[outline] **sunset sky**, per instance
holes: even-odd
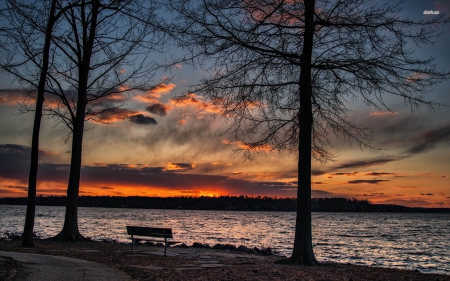
[[[209,73],[180,64],[167,73],[160,73],[158,78],[171,77],[171,80],[152,91],[119,96],[114,98],[125,103],[124,107],[101,117],[107,124],[87,122],[83,148],[83,162],[80,195],[143,196],[209,196],[232,195],[294,197],[296,193],[297,157],[283,152],[274,151],[256,158],[256,162],[244,161],[241,154],[231,154],[240,145],[239,141],[232,141],[226,132],[229,122],[215,115],[200,96],[194,94],[187,102],[175,104],[172,98],[183,93],[186,87]],[[372,202],[427,207],[450,207],[450,111],[447,105],[432,111],[424,107],[413,112],[401,100],[388,97],[385,101],[393,112],[381,111],[365,105],[361,99],[349,105],[353,112],[350,118],[359,124],[370,127],[373,131],[371,144],[382,149],[377,153],[351,146],[341,137],[334,137],[334,147],[330,149],[336,156],[335,161],[323,165],[313,161],[312,190],[313,197],[343,197],[366,199]],[[0,74],[0,197],[25,196],[27,192],[33,113],[19,115],[17,104],[27,98],[27,102],[34,102],[34,98],[26,96],[9,77]],[[55,126],[55,121],[44,116],[40,140],[41,150],[37,193],[44,195],[66,195],[71,145],[71,140],[64,142],[68,131],[62,126]],[[436,44],[418,49],[417,56],[421,58],[434,57],[438,69],[450,70],[450,28],[446,28]],[[448,14],[450,10],[450,1],[406,1],[404,15],[417,20],[435,15],[423,15],[424,10],[432,10]],[[450,81],[446,81],[430,91],[429,99],[445,104],[450,105]]]

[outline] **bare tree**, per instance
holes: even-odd
[[[33,241],[35,212],[37,177],[39,154],[39,138],[46,80],[49,66],[50,54],[50,43],[53,30],[58,18],[61,14],[61,8],[58,13],[56,8],[60,8],[57,0],[52,0],[51,3],[45,3],[41,6],[35,4],[28,1],[22,1],[8,0],[2,14],[7,22],[5,29],[7,31],[5,35],[5,53],[0,67],[6,72],[13,75],[19,82],[28,84],[33,86],[33,91],[37,92],[33,127],[27,203],[27,207],[23,234],[22,235],[22,247],[34,247]],[[28,75],[24,73],[25,66],[32,67],[40,71],[38,80],[31,79]],[[43,44],[38,38],[44,36]],[[48,14],[48,17],[42,17],[43,14]]]
[[[397,4],[380,5],[364,0],[357,1],[347,0],[299,1],[269,0],[206,0],[200,1],[172,0],[169,8],[179,13],[171,31],[180,46],[189,51],[183,60],[201,64],[214,73],[192,87],[191,91],[206,97],[211,104],[220,110],[220,114],[232,121],[229,131],[235,138],[245,144],[245,157],[251,157],[252,153],[267,150],[287,150],[298,154],[298,170],[297,215],[292,256],[279,262],[310,265],[317,264],[312,247],[311,218],[311,156],[320,161],[328,161],[333,155],[328,151],[332,144],[328,133],[343,134],[351,142],[375,150],[368,141],[371,133],[368,129],[360,127],[348,119],[348,101],[360,97],[369,105],[389,110],[383,99],[388,96],[398,96],[414,110],[423,105],[432,108],[438,104],[424,98],[432,86],[449,77],[448,72],[435,70],[432,59],[419,59],[414,56],[414,46],[429,43],[439,35],[439,28],[450,21],[442,15],[423,21],[415,21],[400,17],[401,6]]]
[[[158,86],[150,83],[159,67],[151,59],[152,52],[161,52],[164,44],[164,36],[152,29],[150,23],[157,20],[156,7],[153,2],[143,1],[123,1],[77,0],[62,9],[58,1],[58,20],[49,37],[51,46],[49,68],[45,69],[38,59],[43,51],[43,44],[38,44],[42,34],[30,32],[24,35],[19,32],[19,49],[24,52],[11,54],[8,62],[10,67],[17,56],[25,58],[23,63],[17,63],[8,70],[34,90],[39,87],[37,78],[34,74],[36,69],[47,76],[45,90],[52,98],[52,103],[45,106],[44,112],[69,129],[67,139],[72,136],[72,149],[64,226],[55,239],[70,241],[84,239],[78,230],[77,201],[80,182],[82,143],[86,120],[102,122],[101,115],[108,111],[114,110],[123,105],[124,95],[136,90],[146,91]],[[21,6],[24,21],[17,21],[18,25],[27,24],[42,27],[42,23],[37,24],[40,15],[32,12],[29,17],[25,17],[25,7],[33,11],[31,3],[28,7]],[[35,110],[25,106],[21,110],[26,111]],[[34,68],[29,67],[28,62],[36,62],[31,64]]]
[[[152,17],[156,20],[155,7],[151,5],[143,5],[144,1],[102,1],[98,0],[88,1],[80,0],[81,5],[67,10],[64,14],[67,28],[62,28],[59,33],[53,35],[53,43],[58,48],[55,57],[58,64],[49,76],[48,91],[59,97],[60,101],[59,105],[49,109],[52,115],[70,128],[70,133],[72,137],[71,166],[69,177],[65,218],[63,230],[54,238],[65,241],[71,241],[83,239],[78,229],[77,206],[77,200],[79,192],[82,150],[82,144],[85,120],[99,120],[98,116],[106,111],[116,109],[119,105],[112,102],[108,102],[107,97],[138,89],[143,90],[149,90],[157,86],[149,84],[158,67],[150,62],[151,51],[160,51],[164,38],[152,30],[150,25],[129,15],[136,11],[145,12],[146,22],[151,22]]]

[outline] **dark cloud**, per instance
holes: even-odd
[[[376,159],[364,161],[354,161],[345,163],[335,167],[335,169],[354,168],[362,168],[374,166],[381,165],[391,162],[396,161],[403,159],[404,158],[379,158],[381,159]]]
[[[146,110],[151,113],[156,114],[160,116],[164,116],[167,115],[167,111],[168,109],[166,105],[158,103],[156,103],[149,106],[147,106]]]
[[[327,191],[319,190],[312,190],[312,193],[311,197],[314,198],[327,198],[340,197],[344,197],[341,195],[332,193]]]
[[[404,151],[409,154],[416,154],[426,152],[432,150],[436,144],[450,140],[450,125],[445,125],[436,129],[423,132],[420,137],[420,143]]]
[[[311,175],[316,176],[318,176],[326,174],[326,172],[318,170],[312,170]]]
[[[116,164],[97,164],[81,167],[81,187],[84,194],[95,194],[96,190],[108,190],[113,194],[111,187],[120,186],[132,186],[160,188],[173,191],[200,190],[226,192],[231,195],[267,196],[292,197],[296,195],[297,186],[295,182],[274,181],[270,182],[245,180],[227,176],[217,175],[195,174],[188,171],[193,169],[193,165],[188,163],[170,163],[170,167],[177,167],[181,169],[170,170],[166,167],[151,167],[140,165]],[[29,148],[18,145],[0,145],[0,177],[24,182],[24,186],[12,187],[0,187],[2,193],[24,192],[24,187],[28,174],[28,162]],[[39,193],[61,194],[65,192],[65,185],[68,179],[69,165],[63,164],[40,164],[39,169],[39,181],[50,184],[47,188],[37,189]],[[331,192],[312,190],[313,197],[337,197]],[[53,187],[51,183],[58,184]]]
[[[147,116],[142,115],[144,114],[138,114],[129,117],[129,121],[133,123],[144,125],[156,125],[157,123],[157,122],[154,118]]]
[[[262,186],[262,185],[265,186],[296,186],[290,183],[284,182],[259,182],[255,184],[259,185]]]
[[[362,194],[357,194],[357,196],[370,197],[386,197],[384,193],[371,193],[367,194],[366,193]]]
[[[434,194],[430,193],[422,193],[419,195],[426,196],[434,196]]]
[[[346,182],[349,184],[360,184],[364,183],[371,184],[377,184],[380,182],[390,181],[388,180],[354,180]]]
[[[378,172],[370,172],[372,173],[367,173],[364,175],[369,176],[380,176],[391,175],[395,175],[394,173]]]
[[[336,173],[330,174],[334,176],[341,175],[351,176],[355,176],[358,172],[339,172],[341,173]]]

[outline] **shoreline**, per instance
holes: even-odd
[[[140,252],[134,254],[130,254],[130,244],[108,243],[97,241],[71,242],[57,242],[46,240],[35,240],[35,248],[20,248],[20,241],[0,240],[0,250],[18,252],[43,254],[78,258],[104,264],[120,270],[136,280],[325,280],[420,280],[439,280],[450,281],[450,275],[427,273],[422,273],[416,270],[408,270],[334,263],[324,263],[320,266],[309,266],[275,265],[275,261],[282,257],[271,255],[266,256],[220,249],[188,247],[169,247],[167,257],[162,256],[163,247],[139,245],[135,248]],[[0,269],[6,270],[2,262],[0,262]]]

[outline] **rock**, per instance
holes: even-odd
[[[241,245],[237,248],[237,251],[242,252],[248,252],[249,249],[245,246]]]
[[[181,244],[173,246],[176,248],[190,248],[184,243],[181,243]]]
[[[117,243],[117,241],[113,239],[106,238],[101,240],[103,241],[101,242],[108,243]]]
[[[225,247],[226,250],[230,250],[233,251],[237,249],[236,246],[230,244],[226,244]]]
[[[217,244],[212,247],[215,249],[224,250],[228,250],[233,251],[237,249],[236,246],[229,244]]]
[[[194,242],[192,246],[192,247],[197,248],[203,248],[203,244],[196,242]]]

